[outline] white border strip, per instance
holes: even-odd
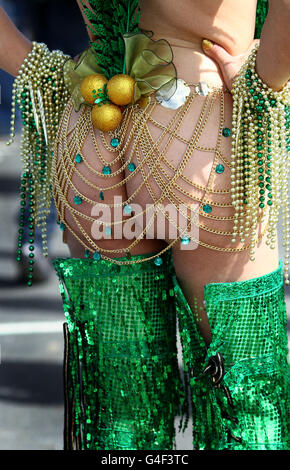
[[[26,322],[4,323],[0,324],[0,336],[13,335],[25,335],[45,333],[62,333],[63,325],[64,321],[43,321],[41,322]]]

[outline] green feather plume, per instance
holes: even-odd
[[[256,17],[256,21],[255,38],[260,38],[261,33],[263,25],[265,21],[269,8],[268,0],[258,0],[257,6]]]
[[[125,55],[125,45],[122,35],[126,33],[135,33],[139,32],[140,11],[140,0],[88,0],[89,8],[82,2],[84,13],[89,22],[89,28],[95,38],[91,45],[96,53],[98,64],[108,79],[117,74],[124,73]]]

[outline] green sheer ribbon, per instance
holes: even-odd
[[[169,100],[176,90],[177,73],[173,61],[173,52],[168,42],[163,39],[156,41],[152,40],[148,35],[141,33],[136,34],[125,34],[123,37],[125,44],[125,57],[126,73],[135,79],[136,83],[134,98],[134,104],[143,96],[147,96],[157,91],[161,91],[163,99]],[[74,104],[74,108],[77,112],[85,102],[80,92],[80,86],[84,78],[91,74],[103,72],[97,62],[96,54],[91,47],[83,52],[79,57],[76,64],[71,58],[64,65],[64,81],[71,95]]]

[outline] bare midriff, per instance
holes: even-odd
[[[246,51],[254,39],[256,0],[141,0],[142,13],[140,27],[154,32],[153,39],[166,38],[172,47],[178,77],[189,84],[204,82],[212,86],[223,87],[223,81],[217,64],[204,53],[201,44],[204,37],[222,45],[231,55],[237,55]],[[173,251],[176,271],[190,303],[191,295],[201,299],[204,285],[213,282],[224,282],[244,280],[265,274],[277,268],[278,262],[278,251],[269,249],[263,237],[256,250],[255,261],[250,261],[249,251],[232,252],[222,251],[231,245],[231,238],[200,230],[200,237],[205,245],[218,245],[222,250],[212,250],[203,246],[191,251],[183,250],[176,246]],[[185,170],[185,176],[199,186],[207,186],[214,154],[196,150]],[[214,147],[218,133],[218,123],[220,115],[220,103],[216,102],[202,137],[201,146]],[[205,97],[198,96],[183,120],[180,129],[180,134],[188,139],[194,128],[194,123],[201,110]],[[166,156],[172,167],[177,168],[186,149],[186,143],[174,139]],[[138,173],[136,177],[129,180],[127,184],[111,192],[108,201],[112,201],[114,196],[118,195],[125,198],[131,195],[142,182]],[[134,250],[132,254],[151,252],[161,248],[171,240],[166,236],[161,240],[143,240]],[[152,119],[166,127],[176,111],[167,109],[158,104],[152,112]],[[220,175],[215,174],[213,189],[231,189],[231,176],[229,170]],[[232,117],[232,96],[226,92],[224,104],[224,127],[230,128]],[[84,146],[83,151],[91,165],[100,171],[101,167],[96,157],[92,144],[89,139]],[[74,257],[82,257],[84,249],[69,232],[66,240]],[[218,215],[232,216],[233,211],[230,194],[226,194],[215,201],[229,203],[229,207],[216,209]],[[138,194],[133,202],[143,207],[153,201],[145,186]],[[222,153],[226,160],[231,161],[231,139],[224,138],[222,142]],[[76,174],[72,179],[79,189],[93,197],[93,192]],[[153,140],[160,136],[160,129],[152,122],[147,125]],[[103,242],[107,248],[121,246],[123,241],[119,240],[108,240]],[[222,222],[221,230],[231,230],[232,222]],[[77,122],[78,114],[73,111],[71,115],[71,126]],[[90,176],[90,180],[97,185],[103,184],[100,178]],[[104,150],[103,157],[109,163],[113,155]],[[218,231],[220,222],[214,220],[210,226]],[[116,176],[116,183],[127,175],[126,171]],[[202,197],[202,191],[192,190],[193,196]],[[70,216],[66,213],[66,222],[70,223]],[[96,139],[100,139],[99,132],[95,131]],[[89,233],[91,227],[87,224],[86,229]],[[264,226],[257,229],[263,232]],[[191,191],[186,184],[185,189]],[[240,245],[236,241],[235,248]],[[84,204],[82,210],[87,210]],[[74,196],[69,194],[70,200]]]

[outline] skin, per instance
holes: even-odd
[[[181,9],[180,3],[175,0],[141,0],[142,16],[141,27],[155,32],[154,39],[165,38],[170,42],[174,53],[174,61],[179,77],[190,83],[202,81],[216,85],[225,84],[230,90],[233,79],[253,47],[256,0],[183,0]],[[208,344],[211,336],[206,314],[203,305],[203,290],[205,285],[212,282],[228,282],[245,280],[271,272],[278,266],[278,250],[271,251],[264,240],[257,246],[255,262],[250,261],[248,252],[229,254],[207,249],[200,246],[194,251],[183,251],[178,248],[174,249],[174,261],[176,272],[185,295],[192,308],[196,298],[200,309],[199,315],[201,332]],[[270,11],[263,30],[257,61],[257,71],[264,81],[275,90],[280,90],[290,77],[289,39],[287,35],[290,16],[290,0],[271,0]],[[0,66],[15,76],[26,54],[31,50],[31,43],[22,37],[0,8]],[[192,177],[196,183],[205,184],[209,173],[210,159],[204,163],[202,155],[197,152],[194,163],[189,167],[187,176]],[[171,240],[166,236],[162,241],[145,241],[138,248],[140,253],[153,251]],[[73,257],[83,256],[83,249],[70,234],[67,240]],[[155,111],[154,118],[166,123],[173,113],[159,106]],[[170,155],[171,163],[176,166],[184,150],[177,142]],[[232,107],[231,96],[227,94],[225,106],[225,121],[230,127]],[[135,201],[142,205],[152,202],[147,192],[141,191]],[[217,130],[216,123],[212,122],[205,131],[205,139],[209,141]],[[187,134],[192,127],[192,116],[188,115],[184,120],[182,131]],[[202,41],[205,37],[215,44],[209,52],[202,49]],[[94,165],[93,153],[89,141],[84,151]],[[127,194],[131,194],[138,182],[137,178],[126,186]],[[225,156],[230,159],[230,145],[225,141],[223,151]],[[116,240],[103,241],[107,248],[116,248]],[[228,246],[229,240],[225,237],[219,237],[220,246]],[[229,187],[230,181],[228,175],[224,175],[222,186]],[[78,118],[78,114],[73,112],[71,116],[71,126]],[[210,243],[210,235],[201,233],[200,237],[205,237],[203,241]],[[80,181],[76,181],[81,191],[85,189]],[[152,136],[157,135],[157,129],[151,128]],[[103,157],[109,161],[109,155],[104,152]],[[202,97],[197,106],[202,106]],[[217,107],[212,113],[218,113]],[[99,184],[96,178],[93,183]]]

